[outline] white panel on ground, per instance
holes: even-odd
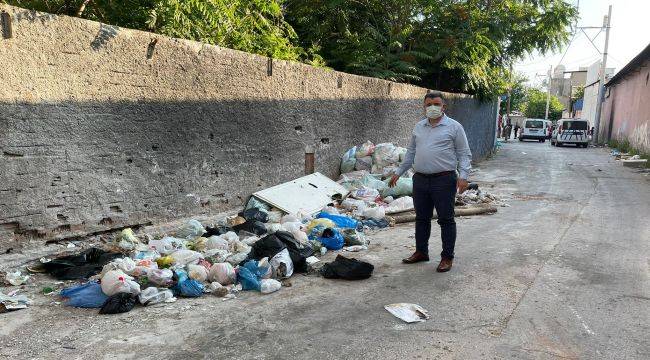
[[[313,214],[319,211],[326,205],[332,202],[332,196],[339,194],[344,197],[348,192],[343,186],[318,172],[254,193],[253,196],[289,214],[295,214],[300,211],[309,214]]]

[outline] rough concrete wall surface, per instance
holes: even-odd
[[[316,170],[333,177],[337,176],[339,156],[349,147],[369,139],[375,142],[391,141],[405,146],[414,125],[422,115],[422,99],[426,89],[281,61],[270,62],[267,58],[237,51],[120,28],[74,18],[54,16],[1,5],[12,16],[13,38],[0,40],[0,233],[0,249],[30,237],[49,240],[195,215],[214,213],[240,206],[250,193],[303,175],[305,145],[316,147]],[[450,94],[450,115],[465,125],[476,160],[485,156],[493,149],[495,103],[481,103],[465,95]]]
[[[650,60],[648,60],[636,71],[632,72],[617,83],[609,87],[605,93],[606,97],[603,107],[600,130],[600,137],[606,139],[628,140],[632,146],[646,153],[650,153]]]

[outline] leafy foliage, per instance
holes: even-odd
[[[565,0],[4,0],[10,4],[51,13],[79,16],[119,26],[151,31],[171,36],[195,40],[282,59],[303,61],[318,66],[328,66],[338,70],[449,91],[470,93],[488,97],[504,93],[508,86],[508,66],[534,50],[544,53],[558,48],[568,41],[568,29],[578,11]]]
[[[539,118],[543,119],[545,115],[547,94],[538,89],[530,88],[526,92],[525,102],[522,107],[525,115],[529,118]],[[556,96],[551,96],[549,104],[549,120],[557,120],[561,119],[564,106]]]

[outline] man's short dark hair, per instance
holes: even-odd
[[[441,98],[443,101],[443,103],[446,103],[446,100],[444,95],[439,91],[431,91],[425,94],[424,100],[426,100],[428,98],[432,99],[437,98]]]

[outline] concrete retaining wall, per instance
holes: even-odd
[[[0,40],[0,250],[28,238],[49,240],[202,214],[210,214],[240,206],[249,193],[302,176],[305,145],[316,147],[316,170],[335,178],[340,154],[348,148],[367,139],[377,142],[394,142],[405,145],[414,124],[422,114],[421,102],[426,89],[326,70],[291,62],[277,61],[237,51],[120,28],[74,18],[62,17],[1,5],[12,16],[13,38]],[[485,156],[493,149],[495,103],[481,103],[464,95],[451,95],[449,114],[465,126],[476,160]]]

